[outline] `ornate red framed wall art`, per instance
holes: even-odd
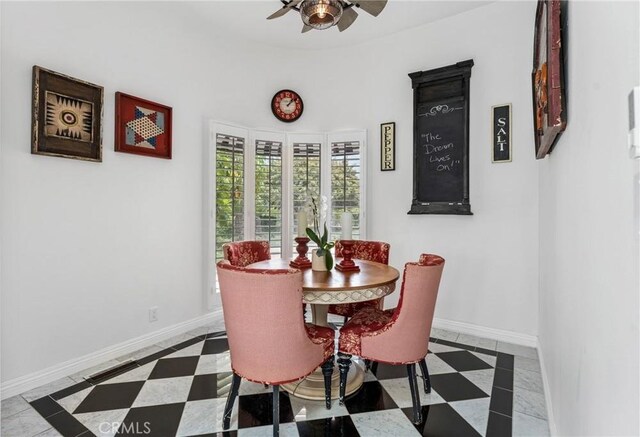
[[[172,108],[167,106],[123,93],[117,91],[115,106],[115,151],[162,158],[171,159],[172,155]]]

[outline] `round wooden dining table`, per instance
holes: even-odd
[[[303,302],[311,305],[312,321],[315,325],[328,326],[328,307],[332,304],[337,304],[361,302],[378,299],[388,295],[394,291],[399,275],[398,270],[385,264],[368,261],[353,259],[360,268],[360,272],[342,272],[334,268],[330,272],[314,271],[309,268],[303,270]],[[300,398],[315,400],[324,400],[324,377],[319,369],[301,381],[281,386],[289,393]],[[350,395],[359,389],[364,381],[364,366],[361,360],[354,359],[350,368],[346,388],[346,395]],[[282,269],[289,268],[289,261],[278,258],[251,264],[249,268],[276,269]],[[332,380],[332,398],[338,398],[339,374],[335,365]],[[338,258],[336,262],[336,266],[342,259]]]

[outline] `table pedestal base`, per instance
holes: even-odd
[[[324,377],[320,367],[311,374],[302,380],[280,386],[287,392],[297,397],[310,400],[324,401],[325,395]],[[352,394],[362,386],[364,381],[364,365],[361,360],[354,358],[352,361],[347,378],[347,382],[345,396]],[[338,399],[339,395],[339,370],[336,362],[332,376],[332,399]]]

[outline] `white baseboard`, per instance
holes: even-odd
[[[0,388],[1,398],[5,399],[71,375],[99,364],[136,351],[172,337],[182,334],[199,327],[216,322],[222,319],[222,309],[176,324],[103,349],[87,355],[64,362],[39,371],[3,382]]]
[[[461,333],[473,335],[494,340],[536,348],[538,345],[538,340],[536,336],[518,333],[510,331],[476,325],[468,323],[436,318],[434,318],[432,327]]]
[[[546,408],[547,416],[548,423],[550,431],[550,436],[557,436],[558,434],[553,412],[551,394],[550,387],[547,375],[546,366],[543,350],[539,341],[538,342],[538,354],[539,358],[544,391]]]

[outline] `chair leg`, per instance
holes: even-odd
[[[364,360],[365,366],[365,373],[369,371],[371,368],[372,361],[368,359],[366,359]]]
[[[273,410],[272,414],[273,422],[273,437],[279,437],[279,385],[273,385]]]
[[[334,356],[332,355],[329,359],[322,364],[322,372],[324,377],[325,391],[325,401],[327,409],[331,409],[332,387],[331,385],[332,381],[332,377],[334,366]]]
[[[232,413],[233,406],[238,393],[241,380],[240,376],[234,373],[232,379],[231,386],[225,407],[223,417],[223,429],[228,429],[230,425],[230,421]]]
[[[426,361],[426,357],[421,361],[419,363],[423,378],[424,386],[424,390],[427,395],[431,392],[431,384],[429,375]]]
[[[344,401],[346,389],[346,385],[349,368],[351,364],[351,355],[340,352],[338,354],[338,362],[340,374],[340,382],[339,389],[340,387],[339,400],[339,405],[344,405]]]
[[[415,363],[407,364],[407,370],[410,388],[412,398],[413,410],[413,424],[419,424],[422,422],[420,402],[419,391],[418,393]]]

